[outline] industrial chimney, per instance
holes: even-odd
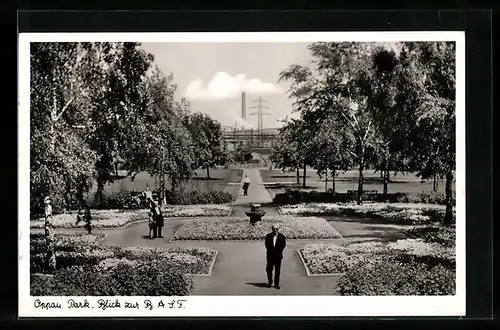
[[[241,104],[242,108],[241,111],[241,115],[243,120],[246,120],[246,95],[244,91],[242,91],[241,98]]]

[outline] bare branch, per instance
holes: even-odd
[[[62,115],[67,109],[72,102],[73,100],[74,102],[75,97],[74,97],[68,101],[65,106],[64,106],[59,114],[59,115],[56,116],[54,120],[55,122],[59,120]]]
[[[347,150],[353,157],[358,158],[358,155],[352,151],[351,150]]]
[[[366,130],[364,135],[363,140],[367,140],[366,139],[371,129],[371,119],[368,123],[368,126]]]

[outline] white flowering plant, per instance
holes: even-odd
[[[316,216],[335,215],[364,216],[389,220],[396,223],[407,224],[417,224],[428,223],[435,221],[437,213],[437,218],[444,217],[445,208],[443,205],[427,204],[395,203],[388,204],[384,203],[370,203],[369,202],[359,205],[352,203],[339,204],[331,203],[309,203],[281,206],[279,208],[281,214],[286,215]]]
[[[207,274],[217,254],[216,250],[205,248],[192,248],[178,247],[165,249],[144,247],[127,247],[98,245],[98,239],[102,236],[77,233],[72,234],[66,233],[57,233],[54,235],[56,243],[56,251],[57,269],[63,269],[75,266],[80,266],[90,268],[95,271],[112,269],[125,263],[132,266],[147,262],[151,262],[157,260],[167,263],[179,269],[186,274]],[[45,242],[41,233],[32,234],[32,240],[30,255],[31,269],[31,273],[41,273],[45,272]]]
[[[274,223],[280,223],[280,231],[287,239],[331,239],[343,237],[325,219],[316,217],[274,216],[276,217],[265,217],[254,225],[251,225],[248,219],[235,217],[215,218],[204,218],[194,219],[178,228],[173,237],[174,240],[259,240],[264,239],[267,234],[271,232],[271,228]]]
[[[91,210],[93,228],[117,228],[122,227],[130,223],[138,221],[147,221],[149,211],[144,209],[132,211],[116,210]],[[228,216],[232,209],[230,205],[216,204],[206,204],[202,205],[168,205],[163,207],[163,215],[166,217],[205,217]],[[84,227],[86,223],[82,222],[77,224],[77,212],[68,213],[53,215],[52,224],[54,228],[65,228]],[[30,228],[36,229],[40,229],[44,228],[45,222],[44,218],[35,219],[30,221]]]

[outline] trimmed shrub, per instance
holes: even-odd
[[[273,202],[279,205],[305,203],[348,203],[356,200],[356,194],[339,193],[311,191],[310,192],[298,190],[286,189],[285,193],[279,193],[275,195]],[[383,193],[363,193],[363,201],[398,203],[414,203],[437,204],[445,205],[445,196],[442,192],[426,191],[416,193],[388,193],[384,199]],[[455,205],[455,196],[453,196],[453,202]]]
[[[193,190],[194,191],[182,192],[173,192],[169,191],[166,196],[166,200],[167,204],[176,205],[204,204],[220,204],[229,203],[233,201],[233,197],[230,193],[222,191],[213,191],[201,192]]]
[[[356,194],[352,195],[345,193],[322,192],[314,191],[308,192],[304,191],[287,189],[284,193],[280,193],[276,194],[273,200],[273,203],[283,205],[288,204],[311,203],[348,203],[356,200]],[[395,202],[404,194],[402,193],[387,194],[387,198],[385,200],[383,194],[377,193],[363,193],[363,201],[368,201],[381,202],[385,201],[390,202]]]
[[[423,192],[402,194],[398,197],[397,201],[401,203],[419,203],[434,204],[438,204],[445,205],[445,194],[441,192],[429,191],[421,191]],[[453,204],[457,203],[456,202],[455,197],[455,193],[453,193]]]
[[[424,242],[431,243],[437,243],[449,248],[454,248],[456,241],[456,231],[454,227],[438,226],[424,226],[422,227],[416,227],[411,229],[407,231],[409,234],[422,239]]]

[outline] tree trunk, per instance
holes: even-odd
[[[433,191],[436,192],[437,192],[437,181],[436,174],[434,174],[433,179]]]
[[[359,161],[359,171],[358,186],[357,201],[357,205],[359,205],[362,203],[363,187],[363,180],[364,160],[364,152],[362,152]]]
[[[334,167],[332,170],[332,191],[334,196],[336,192],[336,186],[335,182],[336,174],[336,170]]]
[[[209,166],[206,167],[207,176],[207,180],[210,180],[210,173]]]
[[[172,191],[175,192],[176,186],[176,182],[175,177],[173,173],[170,174],[170,175],[172,187]]]
[[[103,207],[104,201],[104,197],[103,193],[104,189],[104,182],[102,179],[98,178],[97,181],[97,190],[95,194],[95,197],[96,203],[99,207]]]
[[[304,161],[303,176],[303,188],[306,188],[306,164]]]
[[[300,184],[300,172],[298,164],[297,163],[296,174],[297,184]]]
[[[383,178],[383,199],[385,203],[387,200],[388,187],[389,175],[389,171],[385,170],[382,172],[384,173]]]
[[[328,192],[328,168],[326,168],[325,175],[325,192]]]
[[[45,211],[45,230],[46,252],[46,264],[47,270],[51,273],[55,272],[56,268],[56,262],[55,249],[54,236],[52,220],[52,208],[49,204]]]
[[[55,128],[57,117],[57,103],[56,90],[54,86],[53,93],[53,105],[50,116],[50,152],[54,154],[55,148]]]
[[[445,224],[448,225],[452,223],[453,216],[452,212],[453,206],[452,185],[453,181],[453,172],[450,170],[446,175],[446,184],[445,193],[446,209],[444,221]]]

